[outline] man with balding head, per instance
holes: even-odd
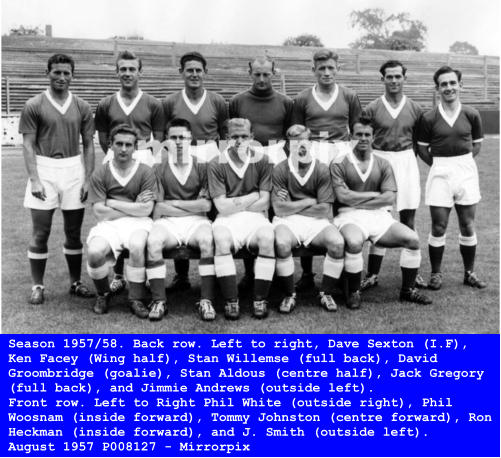
[[[232,97],[229,104],[230,118],[242,118],[247,119],[252,123],[254,139],[264,146],[273,145],[285,138],[286,131],[290,125],[293,104],[292,99],[274,89],[272,84],[276,71],[274,62],[265,56],[256,58],[249,62],[249,73],[252,83],[251,88]],[[239,284],[239,289],[246,290],[252,287],[254,278],[252,258],[244,258],[245,274]]]

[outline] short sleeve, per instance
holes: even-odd
[[[103,98],[98,104],[95,114],[95,126],[97,131],[108,134],[110,130],[109,118],[108,113],[108,107],[107,98]]]
[[[160,101],[152,97],[151,102],[151,123],[153,132],[161,132],[165,130],[166,124],[164,114],[164,110]]]
[[[284,167],[285,161],[283,161],[275,167],[272,172],[272,191],[273,195],[277,196],[278,191],[283,190],[288,190],[288,179],[286,171],[286,167]]]
[[[477,143],[482,141],[483,139],[483,130],[482,123],[480,115],[477,110],[475,111],[472,117],[471,124],[472,122],[472,139],[473,143]]]
[[[334,188],[342,186],[343,187],[347,187],[345,180],[345,172],[344,167],[342,162],[338,163],[332,162],[330,166],[330,172],[331,176],[332,184]]]
[[[301,93],[293,100],[293,103],[291,117],[291,125],[300,124],[305,126],[305,101],[306,97]]]
[[[327,166],[321,163],[316,163],[319,168],[318,182],[317,193],[317,203],[334,203],[334,195],[332,183],[330,174],[329,170]]]
[[[219,157],[215,157],[209,164],[207,169],[207,173],[209,192],[211,198],[215,199],[221,196],[226,196],[226,189],[224,177],[222,168],[220,162]]]
[[[392,167],[388,161],[384,160],[385,161],[381,161],[381,171],[382,175],[381,179],[380,192],[382,193],[387,191],[391,191],[396,192],[397,188],[395,179]]]
[[[80,112],[82,117],[81,122],[80,132],[83,137],[88,138],[93,136],[95,131],[94,119],[92,113],[90,105],[86,102],[82,100],[78,100],[80,107]]]
[[[432,132],[432,127],[431,123],[426,115],[422,115],[419,121],[417,132],[417,141],[418,145],[423,146],[429,146],[431,142]]]
[[[38,126],[38,114],[35,106],[30,99],[24,106],[21,113],[19,124],[19,133],[23,134],[36,133]]]
[[[105,201],[107,197],[107,192],[105,184],[105,165],[95,170],[91,176],[89,184],[88,201],[92,204]]]
[[[272,188],[272,174],[273,166],[269,160],[268,155],[263,155],[260,166],[260,173],[258,187],[260,191],[264,191],[271,192]]]

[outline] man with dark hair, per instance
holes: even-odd
[[[428,242],[431,267],[431,277],[427,287],[434,290],[440,289],[442,285],[441,263],[445,246],[446,231],[451,209],[454,205],[457,213],[460,232],[459,245],[464,267],[464,284],[474,288],[484,288],[488,285],[478,277],[474,270],[477,239],[474,226],[476,207],[481,198],[480,193],[478,172],[474,158],[479,154],[483,138],[482,123],[478,111],[471,107],[462,105],[460,101],[460,92],[462,88],[461,72],[445,65],[436,71],[433,77],[440,99],[438,106],[424,114],[420,123],[418,135],[419,156],[431,167],[426,184],[425,201],[430,208],[432,224]]]
[[[317,82],[312,88],[305,89],[294,98],[294,102],[291,123],[303,125],[312,131],[312,140],[330,142],[332,147],[335,151],[334,160],[340,160],[350,151],[349,142],[351,127],[361,114],[361,107],[358,97],[354,91],[336,83],[336,76],[339,70],[338,55],[332,51],[324,48],[316,52],[313,56],[313,65],[312,70]],[[299,291],[314,288],[314,275],[312,271],[312,257],[301,258],[303,274],[300,280],[296,286]]]
[[[148,318],[149,310],[143,303],[145,296],[145,250],[148,234],[152,225],[151,214],[157,195],[157,187],[155,175],[152,169],[133,158],[133,154],[136,149],[139,136],[136,130],[125,124],[115,127],[110,133],[111,146],[114,156],[113,160],[106,163],[92,174],[88,200],[93,206],[93,211],[98,221],[97,225],[91,229],[87,239],[88,253],[88,273],[94,282],[98,295],[93,311],[98,314],[108,313],[110,298],[110,286],[108,282],[109,262],[114,263],[124,249],[129,249],[129,263],[126,270],[129,286],[130,308],[135,315],[141,318]]]
[[[99,133],[99,142],[109,161],[114,157],[110,148],[109,135],[112,129],[121,124],[127,124],[134,128],[138,131],[139,139],[138,149],[135,153],[135,158],[151,166],[158,161],[153,158],[150,151],[145,148],[145,143],[150,141],[152,136],[155,140],[162,141],[164,132],[165,123],[161,103],[152,96],[142,91],[139,86],[140,79],[142,75],[142,63],[140,58],[130,51],[123,51],[118,54],[116,61],[116,70],[121,86],[119,91],[102,99],[97,106],[95,117],[96,128]]]
[[[290,313],[296,305],[296,295],[294,287],[294,263],[291,250],[299,245],[325,248],[327,251],[323,265],[323,277],[319,295],[320,305],[328,311],[336,311],[337,306],[332,296],[334,291],[338,286],[344,263],[344,240],[335,226],[331,224],[334,195],[328,166],[311,156],[310,131],[303,126],[294,124],[287,132],[289,143],[289,157],[275,166],[272,176],[273,185],[272,202],[276,215],[273,220],[277,261],[276,269],[278,278],[282,280],[282,291],[286,294],[279,307],[280,313]]]
[[[419,105],[405,95],[403,91],[406,78],[406,68],[400,61],[388,60],[380,66],[381,80],[384,85],[384,94],[367,105],[364,114],[371,119],[374,130],[373,152],[389,161],[393,170],[397,186],[396,209],[399,213],[400,221],[411,229],[415,230],[414,218],[416,210],[419,206],[421,189],[419,169],[416,158],[415,145],[415,139],[417,127],[422,111]],[[384,248],[371,244],[368,260],[367,273],[361,285],[361,291],[378,285],[378,277],[385,252]],[[424,281],[419,274],[416,279],[416,287],[427,287]]]
[[[40,304],[44,302],[44,276],[48,252],[48,240],[51,229],[54,210],[60,206],[63,215],[65,239],[63,250],[68,266],[71,286],[69,294],[86,298],[94,296],[81,281],[82,244],[81,239],[81,230],[84,214],[84,203],[87,197],[90,176],[94,168],[94,149],[93,144],[94,124],[89,104],[71,93],[69,88],[74,72],[74,60],[65,54],[56,54],[49,58],[46,74],[49,80],[49,86],[46,91],[28,100],[22,111],[18,130],[23,134],[23,153],[29,178],[23,205],[31,210],[33,234],[28,250],[33,285],[30,300],[31,304]],[[80,139],[82,140],[83,154],[80,154]]]
[[[162,255],[163,249],[171,249],[183,245],[194,247],[200,249],[199,273],[201,281],[201,298],[198,304],[198,312],[204,321],[215,320],[216,314],[213,304],[215,292],[214,248],[211,223],[206,214],[211,208],[207,179],[207,165],[200,162],[190,154],[191,127],[188,121],[176,117],[169,124],[167,130],[167,139],[173,142],[169,145],[167,157],[162,163],[154,167],[159,185],[159,197],[153,215],[155,221],[148,237],[147,248],[147,267],[146,271],[152,295],[149,316],[150,320],[160,320],[167,311],[166,298],[164,283],[166,273],[165,262]]]
[[[213,231],[215,246],[215,254],[214,261],[216,274],[222,294],[225,300],[225,318],[234,320],[239,318],[240,312],[236,279],[236,271],[232,253],[244,247],[257,253],[255,268],[254,293],[252,315],[257,318],[265,318],[268,314],[267,299],[275,269],[274,235],[273,228],[268,218],[268,212],[270,201],[272,166],[265,154],[260,155],[249,145],[252,139],[251,124],[247,119],[235,118],[228,121],[228,133],[229,145],[221,154],[210,162],[208,168],[208,178],[210,195],[218,211],[218,215],[213,224]]]
[[[285,135],[290,123],[293,102],[290,98],[275,90],[272,83],[276,72],[274,62],[265,57],[258,57],[249,62],[249,73],[252,83],[251,88],[232,97],[229,106],[230,118],[244,118],[249,120],[252,124],[254,139],[263,146],[268,148],[268,154],[274,157],[280,154],[285,157],[283,150],[281,149]],[[254,281],[253,266],[253,258],[244,258],[245,274],[239,284],[239,289],[243,291],[250,289]]]
[[[402,283],[399,300],[428,305],[432,301],[415,289],[415,280],[421,260],[418,235],[405,225],[394,220],[386,208],[393,204],[397,188],[391,166],[388,161],[372,153],[373,131],[370,119],[362,117],[354,124],[352,138],[357,142],[353,150],[339,163],[330,163],[334,190],[339,206],[338,216],[334,217],[334,222],[345,239],[345,261],[344,268],[348,286],[347,297],[347,307],[353,309],[359,308],[361,303],[360,290],[361,276],[363,265],[362,250],[364,242],[368,239],[385,247],[403,247],[400,259],[402,275]]]
[[[229,116],[225,100],[219,95],[204,88],[204,79],[207,73],[207,61],[200,53],[193,51],[184,54],[181,58],[179,71],[184,83],[184,89],[167,96],[162,102],[166,123],[175,118],[185,119],[190,123],[192,131],[192,140],[194,144],[218,140],[225,137],[225,122]],[[178,291],[190,288],[188,276],[189,268],[189,261],[175,261],[176,275],[173,282],[168,289],[172,291]]]
[[[112,129],[121,124],[128,124],[138,132],[138,147],[134,154],[134,158],[150,166],[156,162],[160,162],[161,158],[155,158],[149,149],[146,149],[145,144],[153,138],[159,141],[163,140],[165,123],[161,103],[154,97],[142,91],[139,86],[142,70],[142,60],[132,52],[126,50],[119,53],[116,60],[116,70],[121,86],[119,91],[102,99],[98,104],[95,115],[95,122],[99,137],[99,142],[105,155],[105,162],[113,159],[113,152],[110,146],[110,133]],[[111,292],[116,295],[126,287],[126,282],[123,276],[123,268],[124,260],[121,256],[114,265],[115,275],[110,284]]]

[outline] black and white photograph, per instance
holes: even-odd
[[[2,333],[16,334],[408,334],[497,334],[499,330],[499,7],[498,1],[354,0],[349,2],[264,0],[161,1],[97,0],[74,2],[59,0],[2,0],[2,172],[2,275],[1,308]]]

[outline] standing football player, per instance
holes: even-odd
[[[81,239],[81,230],[84,214],[84,203],[87,198],[90,175],[92,174],[95,159],[93,142],[94,126],[91,110],[89,104],[71,93],[69,89],[74,73],[75,64],[71,57],[63,54],[55,54],[48,59],[46,74],[49,80],[49,86],[47,90],[27,101],[21,113],[19,130],[23,135],[23,153],[29,178],[24,199],[24,206],[30,209],[33,227],[33,234],[28,250],[33,285],[30,300],[30,304],[42,304],[44,300],[44,276],[48,254],[48,241],[55,209],[60,207],[63,215],[65,239],[63,250],[67,261],[71,286],[69,292],[73,295],[86,298],[94,296],[81,281],[82,246]],[[80,138],[84,149],[80,155]]]
[[[331,224],[334,196],[329,167],[311,156],[311,143],[309,139],[310,132],[302,125],[294,125],[288,130],[289,150],[289,157],[274,168],[272,176],[273,183],[272,202],[276,215],[273,220],[275,231],[275,245],[277,257],[276,265],[277,275],[282,281],[285,296],[279,307],[280,313],[290,313],[296,305],[296,295],[294,287],[294,261],[292,255],[292,249],[300,245],[324,248],[327,250],[323,266],[323,277],[319,295],[320,304],[328,311],[336,311],[337,306],[332,296],[334,291],[338,286],[344,263],[344,240],[335,226]]]
[[[460,231],[459,246],[464,266],[464,284],[474,288],[484,288],[488,285],[474,272],[474,266],[477,242],[475,230],[475,213],[480,197],[479,180],[475,157],[479,154],[483,137],[481,117],[476,109],[461,104],[460,95],[462,88],[461,72],[444,65],[436,71],[433,77],[435,85],[440,97],[440,102],[437,107],[425,113],[420,123],[418,134],[419,155],[427,164],[431,166],[426,184],[425,201],[430,208],[432,224],[428,242],[431,267],[431,277],[427,287],[436,291],[442,287],[442,277],[441,266],[450,212],[453,206],[456,210]]]
[[[407,69],[401,62],[394,60],[388,60],[380,67],[381,79],[384,85],[384,94],[380,97],[368,104],[364,112],[372,121],[374,132],[373,152],[389,161],[392,166],[397,186],[396,209],[399,213],[400,221],[411,229],[415,230],[414,218],[416,210],[419,206],[421,189],[419,172],[415,149],[414,151],[417,127],[422,111],[419,105],[403,93]],[[368,260],[367,273],[361,284],[361,291],[378,285],[378,277],[385,252],[384,248],[371,244]],[[427,287],[424,281],[419,274],[416,279],[416,287]]]

